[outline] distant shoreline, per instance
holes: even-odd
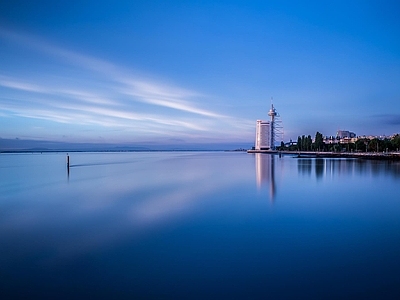
[[[142,153],[149,152],[246,152],[250,154],[261,153],[275,155],[291,155],[295,158],[351,158],[375,160],[387,160],[400,161],[400,152],[329,152],[307,151],[289,151],[267,150],[247,150],[243,149],[227,150],[195,150],[191,149],[151,150],[148,149],[144,150],[40,150],[36,149],[32,150],[0,150],[0,154],[33,154],[56,153],[129,153],[138,152]]]
[[[33,153],[37,154],[44,153],[110,153],[133,152],[213,152],[242,151],[246,151],[244,150],[205,150],[201,149],[197,150],[191,149],[173,149],[157,150],[153,150],[148,149],[144,150],[0,150],[0,154],[25,153]]]

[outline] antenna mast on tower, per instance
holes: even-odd
[[[273,102],[273,97],[271,97],[271,108],[268,113],[271,119],[270,122],[271,133],[270,136],[271,140],[270,141],[270,147],[271,149],[275,149],[275,143],[278,139],[279,140],[283,141],[283,130],[282,121],[280,120],[280,116],[279,114],[274,107]]]

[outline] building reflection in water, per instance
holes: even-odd
[[[259,189],[263,186],[268,186],[269,189],[270,199],[273,203],[275,196],[276,192],[275,173],[275,155],[268,154],[256,153],[255,156],[256,178],[257,186]]]

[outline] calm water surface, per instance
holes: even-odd
[[[71,167],[68,174],[66,167],[66,153],[34,154],[0,154],[0,289],[2,297],[15,298],[20,296],[46,298],[167,298],[312,299],[358,299],[400,299],[400,163],[336,159],[299,159],[288,156],[281,157],[261,154],[218,152],[151,152],[147,153],[70,153]]]

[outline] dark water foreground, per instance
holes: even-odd
[[[266,154],[226,153],[214,152],[156,153],[71,153],[71,167],[68,175],[64,154],[0,154],[0,290],[2,299],[22,297],[48,299],[62,298],[193,299],[400,299],[400,166],[398,162],[346,159],[278,157]]]

